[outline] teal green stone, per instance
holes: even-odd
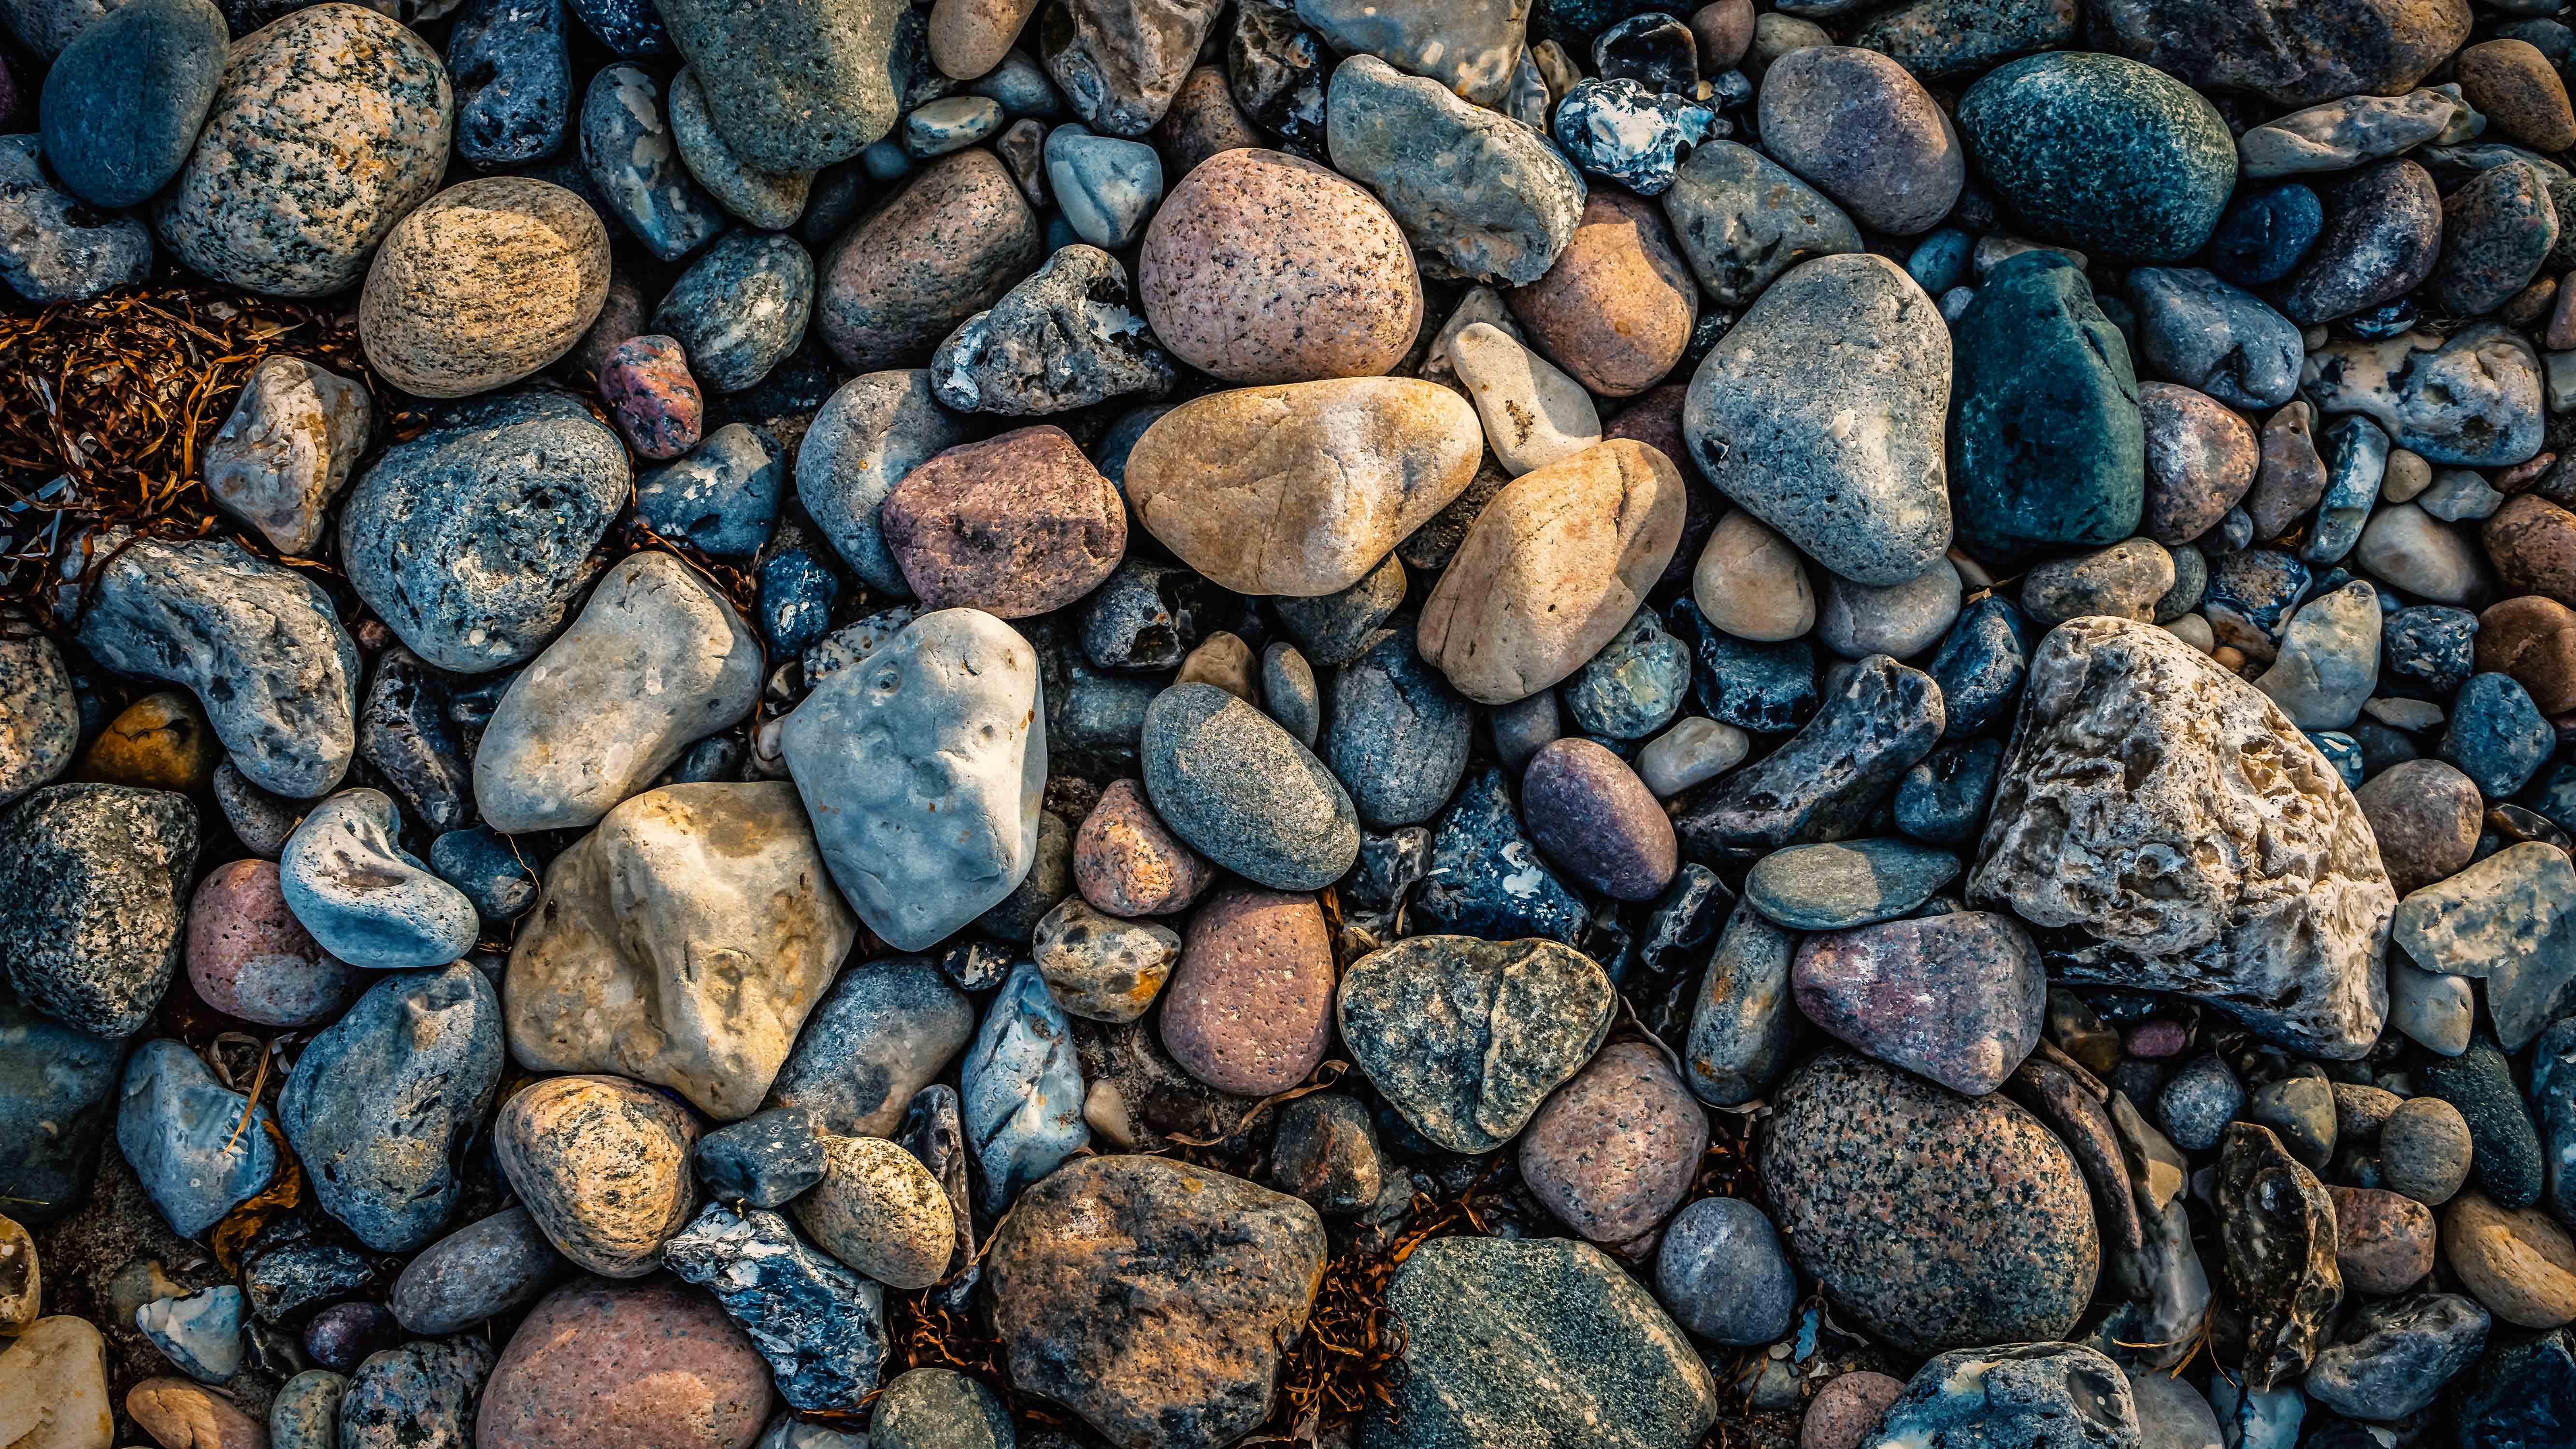
[[[2237,177],[2238,157],[2232,134],[2216,109],[2193,89],[2149,66],[2117,56],[2088,53],[2053,53],[2027,57],[1998,67],[1966,91],[1956,111],[1960,135],[1987,181],[2031,231],[2089,252],[2146,263],[2179,261],[2201,250],[2223,213]]]
[[[2137,532],[2143,505],[2145,442],[2137,381],[2126,340],[2097,304],[2084,274],[2060,254],[2033,250],[1994,268],[1955,328],[1953,390],[1948,445],[1958,539],[1978,558],[2016,564],[2047,548],[2116,544]]]

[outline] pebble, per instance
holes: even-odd
[[[1816,639],[1839,656],[1857,659],[1879,654],[1906,658],[1921,654],[1943,638],[1958,616],[1962,591],[1957,567],[1946,558],[1934,562],[1922,575],[1902,583],[1878,586],[1851,583],[1837,576],[1827,578]]]
[[[886,1136],[898,1129],[911,1098],[943,1073],[975,1033],[975,1013],[965,997],[936,968],[917,958],[897,957],[846,968],[813,1011],[788,1058],[773,1080],[765,1106],[806,1111],[816,1132],[844,1136]]]
[[[314,807],[289,837],[280,858],[280,893],[293,916],[326,952],[349,965],[372,969],[405,969],[442,966],[467,954],[477,939],[477,915],[470,901],[397,844],[400,819],[392,800],[378,790],[354,789],[337,793]]]
[[[2366,312],[2409,292],[2432,272],[2438,252],[2442,219],[2438,193],[2431,175],[2414,160],[2396,159],[2365,167],[2322,189],[2324,220],[2303,258],[2271,288],[2270,300],[2291,321],[2306,327]]]
[[[281,894],[279,867],[264,860],[242,860],[219,867],[200,881],[189,907],[186,963],[190,980],[202,999],[218,1010],[264,1026],[312,1026],[333,1018],[359,985],[350,969],[325,951],[292,915]]]
[[[1896,1442],[1978,1442],[1998,1445],[2060,1434],[2081,1442],[2124,1442],[2136,1435],[2136,1408],[2121,1370],[2109,1358],[2089,1347],[2060,1343],[2033,1343],[1945,1352],[1927,1362],[1888,1409],[1877,1433]]]
[[[866,217],[823,255],[819,272],[816,321],[821,338],[845,367],[860,374],[920,365],[939,342],[974,314],[994,306],[1042,258],[1040,224],[1002,163],[986,149],[972,147],[937,159],[913,174],[890,200]],[[809,489],[800,469],[800,490]]]
[[[628,1080],[605,1076],[561,1076],[532,1083],[504,1102],[493,1132],[494,1153],[506,1178],[554,1248],[585,1271],[616,1280],[642,1277],[660,1267],[663,1244],[686,1224],[696,1200],[686,1156],[699,1131],[692,1117],[666,1099]]]
[[[1091,1133],[1085,1120],[1083,1083],[1066,1014],[1055,1002],[1034,962],[1015,965],[990,1004],[960,1070],[962,1114],[968,1145],[981,1172],[978,1204],[995,1213],[1023,1188],[1052,1172],[1066,1159],[1089,1145]]]
[[[1357,816],[1350,798],[1323,763],[1255,707],[1211,684],[1184,683],[1159,693],[1147,713],[1139,751],[1147,797],[1155,813],[1178,838],[1212,863],[1276,890],[1313,890],[1330,883],[1349,869],[1360,845]]]
[[[1411,628],[1382,629],[1336,673],[1322,722],[1323,760],[1350,795],[1360,823],[1372,829],[1419,823],[1434,816],[1455,791],[1467,763],[1473,724],[1473,710],[1417,652]],[[1185,663],[1180,677],[1186,682],[1194,671]]]
[[[1720,305],[1744,307],[1789,270],[1818,257],[1860,252],[1860,234],[1849,216],[1818,191],[1762,153],[1732,141],[1711,140],[1693,148],[1660,198],[1676,243],[1698,281]]]
[[[270,1445],[275,1449],[336,1449],[338,1438],[338,1406],[348,1380],[343,1375],[324,1369],[307,1369],[289,1378],[274,1398],[267,1423]]]
[[[116,1142],[148,1197],[174,1232],[196,1238],[267,1186],[279,1168],[270,1111],[222,1085],[203,1061],[179,1042],[163,1038],[145,1042],[128,1056],[116,1111]],[[241,1130],[246,1115],[252,1126]]]
[[[1781,58],[1764,74],[1759,95],[1761,136],[1782,164],[1819,187],[1870,229],[1902,237],[1927,231],[1949,213],[1964,182],[1966,165],[1957,134],[1930,94],[1900,62],[1872,50],[1826,45],[1805,48]]]
[[[258,1449],[264,1438],[263,1426],[231,1400],[200,1385],[174,1378],[148,1378],[130,1387],[123,1402],[127,1416],[165,1449]],[[103,1431],[96,1442],[113,1442]]]
[[[1741,729],[1695,715],[1684,717],[1641,749],[1633,765],[1640,779],[1657,798],[1668,800],[1735,767],[1749,754],[1750,740]]]
[[[161,1298],[140,1307],[135,1314],[135,1326],[176,1368],[203,1383],[220,1386],[231,1380],[240,1369],[243,1353],[241,1334],[247,1306],[240,1288],[223,1285],[183,1297]]]
[[[525,1208],[514,1207],[454,1231],[426,1247],[407,1264],[393,1285],[388,1305],[402,1328],[417,1336],[434,1337],[455,1333],[519,1307],[535,1297],[563,1269],[563,1262]]]
[[[187,159],[222,81],[229,37],[223,13],[206,0],[143,0],[114,8],[70,39],[47,72],[39,111],[42,148],[47,162],[66,187],[94,206],[119,209],[142,201],[175,176]]]
[[[188,694],[165,690],[139,699],[118,714],[79,757],[79,774],[99,782],[188,793],[208,788],[222,753],[205,718]]]
[[[1561,699],[1577,727],[1589,734],[1617,740],[1634,740],[1655,733],[1674,717],[1689,696],[1692,682],[1692,658],[1690,648],[1665,630],[1652,610],[1641,609],[1607,645],[1564,683]]]
[[[1670,883],[1678,862],[1672,824],[1642,780],[1610,750],[1589,740],[1570,738],[1547,743],[1534,754],[1522,776],[1523,812],[1539,851],[1582,884],[1620,900],[1652,900]]]
[[[1112,782],[1074,836],[1071,875],[1082,896],[1094,907],[1113,916],[1130,917],[1170,914],[1187,908],[1213,882],[1215,873],[1207,861],[1174,836],[1153,812],[1139,780],[1125,779]]]
[[[1164,197],[1165,183],[1161,158],[1151,147],[1139,142],[1086,134],[1079,125],[1066,125],[1048,131],[1042,151],[1046,186],[1074,234],[1096,247],[1123,250],[1136,244]]]
[[[1340,984],[1337,1014],[1340,1028],[1360,1070],[1418,1132],[1451,1152],[1488,1152],[1513,1137],[1539,1109],[1546,1094],[1575,1075],[1608,1032],[1614,994],[1600,966],[1569,948],[1543,939],[1497,943],[1463,936],[1414,936],[1352,964]],[[1454,1034],[1436,1024],[1451,1020],[1475,1024]]]
[[[1457,277],[1518,288],[1538,282],[1570,247],[1590,206],[1582,179],[1560,154],[1529,130],[1470,102],[1435,80],[1403,74],[1374,55],[1360,54],[1336,66],[1326,98],[1326,135],[1335,167],[1373,192],[1402,226],[1423,264]],[[1550,296],[1566,295],[1562,280]]]
[[[2418,1284],[2432,1271],[2436,1256],[2436,1224],[2430,1208],[2406,1196],[2389,1190],[2328,1186],[2337,1226],[2337,1264],[2347,1286],[2355,1291],[2377,1295],[2397,1295]]]
[[[2556,1221],[2537,1208],[2502,1209],[2480,1192],[2470,1191],[2452,1200],[2444,1212],[2441,1236],[2445,1261],[2477,1300],[2505,1322],[2528,1328],[2554,1328],[2576,1320],[2576,1244]]]
[[[149,277],[155,260],[150,231],[133,217],[97,212],[55,183],[43,166],[39,138],[23,134],[0,138],[0,245],[0,277],[26,301],[40,305],[91,298],[115,287],[140,283]]]
[[[2537,47],[2519,39],[2496,39],[2465,47],[2454,60],[2464,100],[2510,136],[2543,151],[2561,151],[2576,143],[2576,110],[2571,110],[2568,93],[2555,68]]]
[[[0,821],[0,958],[19,1002],[80,1032],[111,1038],[131,1036],[149,1020],[179,966],[185,909],[180,896],[196,860],[200,837],[197,813],[185,796],[100,783],[44,786],[17,802]]]
[[[757,553],[773,531],[786,474],[786,452],[772,435],[736,421],[715,429],[684,457],[636,478],[637,516],[664,538],[685,543],[720,559],[746,559]]]
[[[445,399],[481,394],[532,375],[569,351],[593,324],[606,298],[610,265],[608,236],[597,214],[579,195],[547,182],[517,176],[471,179],[438,194],[395,224],[378,248],[357,307],[360,338],[371,366],[394,385],[418,396]]]
[[[586,1278],[557,1290],[536,1305],[503,1348],[485,1383],[472,1434],[478,1449],[577,1449],[605,1438],[640,1449],[737,1449],[757,1436],[774,1403],[768,1368],[750,1339],[704,1291],[664,1278],[631,1285]]]
[[[2438,1096],[2413,1097],[2400,1105],[2380,1131],[2379,1148],[2383,1179],[2389,1189],[2435,1207],[2449,1201],[2465,1182],[2472,1165],[2473,1139],[2460,1110]]]
[[[1654,1278],[1657,1294],[1682,1325],[1700,1337],[1733,1347],[1768,1344],[1786,1334],[1793,1324],[1801,1289],[1773,1226],[1756,1205],[1741,1199],[1719,1197],[1694,1201],[1668,1224],[1656,1257]]]
[[[1958,132],[1983,175],[2024,220],[2049,238],[2084,249],[2151,262],[2178,260],[2200,250],[2215,227],[2232,188],[2236,149],[2222,119],[2203,97],[2170,77],[2122,56],[2053,53],[2007,62],[1970,87],[1959,101]]]
[[[1144,333],[1142,320],[1135,314],[1123,267],[1111,256],[1089,245],[1074,245],[1055,252],[1044,267],[1008,292],[994,308],[967,320],[934,354],[931,371],[934,396],[956,411],[1028,416],[1059,413],[1128,395],[1161,396],[1173,387],[1172,361]]]
[[[2471,676],[2454,700],[2453,716],[2436,749],[2439,757],[2463,770],[2488,797],[2507,797],[2523,787],[2546,758],[2553,740],[2548,726],[2525,689],[2506,674],[2482,673]]]
[[[1543,1104],[1520,1137],[1517,1160],[1525,1183],[1544,1206],[1589,1241],[1614,1246],[1639,1243],[1685,1198],[1708,1143],[1708,1121],[1660,1045],[1623,1041],[1610,1044]]]
[[[2372,829],[2392,885],[2401,896],[2446,879],[2468,865],[2476,846],[2485,807],[2475,783],[2453,766],[2434,760],[2409,760],[2386,767],[2355,791],[2355,798]]]
[[[1409,904],[1415,922],[1433,929],[1503,940],[1538,935],[1569,943],[1581,934],[1590,912],[1582,899],[1550,866],[1524,830],[1501,769],[1488,766],[1471,773],[1460,792],[1440,818],[1432,840],[1429,864]]]
[[[789,236],[738,231],[723,237],[703,251],[673,285],[651,316],[652,331],[678,342],[694,381],[716,393],[733,393],[757,386],[801,346],[817,287],[813,260],[801,244]]]
[[[273,354],[258,362],[224,424],[204,446],[203,463],[205,489],[220,505],[254,525],[283,554],[311,554],[328,529],[325,510],[347,482],[373,431],[373,408],[366,389],[357,382],[302,359]]]
[[[975,608],[1007,620],[1049,612],[1088,594],[1113,571],[1126,549],[1126,517],[1116,492],[1061,429],[1045,424],[948,450],[920,463],[889,493],[878,511],[885,545],[925,609]]]
[[[571,116],[573,99],[564,0],[468,0],[451,28],[445,58],[457,92],[455,138],[458,155],[479,167],[499,167],[552,156],[560,149]]]
[[[1557,103],[1552,133],[1559,147],[1585,171],[1617,183],[1641,196],[1658,196],[1672,185],[1682,153],[1713,134],[1719,122],[1711,109],[1678,95],[1660,93],[1632,79],[1600,78],[1577,81]]]
[[[823,1136],[824,1172],[821,1182],[791,1204],[796,1220],[824,1251],[874,1281],[898,1290],[926,1288],[943,1276],[955,1246],[955,1225],[938,1181],[915,1156],[886,1138]],[[703,1221],[691,1236],[704,1236],[707,1225]]]
[[[2080,269],[2053,252],[2035,250],[1995,268],[1958,324],[1950,464],[1958,479],[1960,543],[1972,554],[2003,560],[2024,558],[2042,548],[2115,544],[2135,533],[2144,503],[2145,434],[2127,345],[2096,303]],[[2011,440],[2043,433],[2065,440],[2062,447],[2032,456]]]
[[[465,1449],[476,1442],[474,1423],[477,1403],[492,1371],[493,1351],[483,1342],[464,1340],[410,1342],[373,1354],[353,1368],[338,1409],[338,1439],[344,1449]]]
[[[13,629],[0,633],[0,807],[57,776],[70,765],[80,741],[81,720],[61,651],[50,637],[33,630]]]
[[[1858,1449],[1872,1437],[1887,1411],[1905,1391],[1905,1382],[1874,1371],[1856,1370],[1837,1374],[1825,1382],[1809,1401],[1802,1418],[1799,1443],[1800,1449]]]

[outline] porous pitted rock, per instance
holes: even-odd
[[[0,966],[20,1001],[39,1012],[96,1037],[121,1038],[134,1035],[157,1010],[179,965],[187,884],[193,872],[200,839],[197,811],[183,794],[105,784],[44,786],[0,816]]]
[[[2221,1221],[2225,1276],[2244,1317],[2243,1379],[2250,1390],[2264,1393],[2304,1373],[2323,1340],[2343,1295],[2334,1207],[2323,1186],[2269,1128],[2237,1121],[2225,1129],[2215,1195]]]
[[[51,638],[29,626],[15,625],[0,630],[0,806],[53,779],[70,765],[82,732],[79,709],[61,652]]]
[[[1039,222],[1003,164],[988,150],[972,147],[937,159],[915,174],[895,196],[856,225],[823,257],[818,278],[817,331],[843,364],[857,373],[921,365],[948,334],[974,314],[992,307],[1045,256]]]

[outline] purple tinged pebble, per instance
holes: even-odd
[[[389,1301],[392,1313],[409,1332],[427,1337],[456,1333],[531,1301],[567,1266],[525,1208],[513,1207],[455,1231],[427,1247],[407,1264],[393,1286]]]
[[[1607,748],[1587,739],[1568,738],[1551,742],[1535,753],[1523,779],[1523,811],[1534,840],[1549,859],[1593,888],[1621,900],[1652,900],[1671,880],[1678,862],[1672,822],[1634,771]]]
[[[323,1368],[345,1373],[380,1351],[394,1347],[404,1338],[403,1327],[387,1309],[378,1304],[352,1301],[333,1304],[317,1313],[303,1331],[304,1350]]]
[[[1712,1197],[1693,1202],[1668,1225],[1654,1263],[1657,1296],[1685,1329],[1729,1347],[1768,1344],[1786,1335],[1794,1322],[1801,1290],[1772,1222],[1753,1203],[1736,1198]]]
[[[1945,915],[1896,921],[1810,938],[1800,945],[1791,968],[1794,998],[1803,1013],[1832,1035],[1867,1054],[1973,1097],[1993,1092],[2037,1046],[2046,1009],[2046,978],[2036,950],[2026,933],[2006,915],[1982,912],[1953,912]]]
[[[599,372],[599,393],[618,429],[639,454],[659,461],[680,457],[699,442],[704,412],[703,400],[681,344],[669,336],[650,334],[621,341],[611,352]]]
[[[2356,172],[2325,194],[2326,223],[2302,261],[2269,295],[2274,305],[2292,321],[2306,327],[2365,311],[2411,291],[2433,271],[2441,242],[2442,210],[2432,176],[2413,161],[2398,159]]]

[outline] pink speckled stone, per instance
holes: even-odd
[[[2438,1237],[2433,1209],[2394,1191],[2329,1185],[2327,1189],[2333,1208],[2338,1234],[2337,1261],[2347,1287],[2363,1293],[2389,1295],[2400,1293],[2422,1281],[2434,1268]]]
[[[703,399],[680,342],[667,336],[650,334],[629,338],[612,348],[598,374],[600,396],[620,432],[640,455],[657,460],[676,458],[698,443],[703,425]]]
[[[1518,1160],[1525,1182],[1540,1201],[1587,1240],[1608,1245],[1628,1244],[1648,1233],[1681,1204],[1709,1142],[1707,1117],[1662,1053],[1646,1043],[1630,1040],[1611,1043],[1542,1105],[1522,1136]]]
[[[2130,1056],[2153,1060],[2167,1059],[2180,1054],[2189,1046],[2189,1031],[2181,1022],[2161,1018],[2154,1018],[2140,1023],[2129,1032],[2125,1042],[2125,1053]]]
[[[1906,1384],[1888,1375],[1862,1370],[1841,1374],[1828,1381],[1810,1402],[1800,1428],[1800,1449],[1856,1449],[1877,1427],[1888,1409],[1903,1392]]]
[[[1109,786],[1076,832],[1072,861],[1075,884],[1087,902],[1104,913],[1127,918],[1172,913],[1186,908],[1211,884],[1219,872],[1175,836],[1153,812],[1137,779],[1122,779]]]
[[[925,611],[969,606],[1008,620],[1046,613],[1074,602],[1106,580],[1123,556],[1127,538],[1126,511],[1118,493],[1062,428],[1042,424],[943,451],[914,468],[881,503],[878,518],[884,541]]]
[[[1314,1070],[1328,1045],[1336,983],[1328,924],[1314,897],[1234,885],[1218,891],[1191,921],[1179,963],[1163,995],[1162,1038],[1174,1061],[1195,1078],[1219,1090],[1249,1096],[1265,1096],[1294,1086]]]
[[[1194,168],[1174,187],[1149,226],[1138,257],[1138,294],[1152,330],[1170,351],[1195,367],[1236,384],[1270,384],[1386,374],[1402,360],[1418,332],[1424,303],[1412,253],[1394,219],[1370,193],[1331,170],[1277,151],[1248,148],[1220,152]]]
[[[667,1278],[631,1283],[584,1279],[558,1289],[537,1304],[510,1340],[483,1391],[474,1441],[480,1449],[745,1449],[758,1436],[773,1406],[770,1372],[750,1340],[706,1292]]]
[[[292,914],[281,897],[279,865],[263,858],[229,862],[208,874],[195,891],[189,912],[186,964],[192,985],[210,1007],[250,1022],[275,1026],[302,1026],[332,1019],[358,985],[358,972],[327,953]]]

